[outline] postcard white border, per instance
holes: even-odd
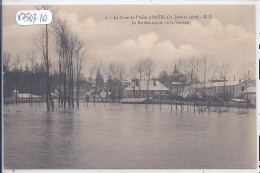
[[[97,0],[73,0],[75,1],[67,0],[2,0],[2,5],[36,5],[40,4],[63,5],[74,5],[78,4],[91,5],[146,5],[168,4],[185,5],[223,5],[255,5],[256,17],[256,84],[257,92],[256,105],[257,119],[256,123],[257,129],[257,155],[258,169],[65,169],[34,169],[26,170],[28,169],[20,170],[3,170],[3,172],[8,173],[46,173],[44,172],[53,173],[79,173],[83,172],[92,173],[101,173],[105,172],[114,173],[133,173],[141,173],[145,172],[152,173],[158,172],[169,173],[191,173],[189,172],[198,173],[236,173],[245,173],[260,172],[259,165],[260,165],[259,158],[259,152],[260,120],[260,83],[259,74],[260,52],[260,1],[256,0],[250,0],[252,1],[244,0],[228,0],[224,1],[210,0],[198,0],[200,1],[192,0]],[[2,119],[2,142],[4,138],[3,135],[3,116]],[[4,153],[2,149],[2,158],[4,157]],[[4,166],[3,158],[2,160],[2,165]],[[3,141],[2,146],[3,148]]]

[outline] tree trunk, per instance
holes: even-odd
[[[67,95],[66,90],[66,70],[64,73],[64,85],[63,83],[64,87],[63,93],[64,91],[63,96],[64,109],[66,109],[66,93]]]
[[[71,54],[71,90],[72,104],[72,108],[74,108],[74,82],[73,77],[74,79],[73,71],[74,73],[73,69],[73,65],[72,56]]]
[[[76,68],[77,76],[77,86],[76,97],[77,107],[79,107],[79,66],[78,62],[79,64],[78,59],[80,57],[77,57],[77,70]]]
[[[46,84],[46,99],[47,111],[51,110],[50,109],[49,104],[49,95],[50,91],[49,78],[49,69],[48,54],[48,25],[46,25],[46,56],[45,54],[46,58],[45,56],[46,60],[45,58],[46,64],[46,81],[47,79]]]
[[[141,84],[141,71],[140,73],[140,79],[138,83],[139,87],[139,99],[141,95],[140,96]]]
[[[61,56],[59,53],[59,70],[58,79],[59,77],[58,82],[58,91],[59,95],[58,96],[59,106],[61,106]]]
[[[79,107],[79,77],[77,73],[77,91],[75,92],[77,92],[76,96],[77,102],[77,107]]]
[[[112,96],[113,100],[113,104],[115,100],[115,95],[114,97],[115,91],[115,80],[114,78],[113,85],[113,95]]]
[[[30,98],[30,100],[31,104],[30,102],[31,106],[33,104],[32,91],[33,93],[32,89],[33,85],[32,87],[33,83],[32,85],[33,81],[32,83],[33,79],[33,70],[31,74],[30,85],[30,95],[31,93]]]

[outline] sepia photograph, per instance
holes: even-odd
[[[3,87],[3,139],[4,169],[10,170],[15,169],[242,169],[257,169],[257,154],[256,77],[256,32],[255,5],[141,5],[124,5],[2,5],[2,41]]]

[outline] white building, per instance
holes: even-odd
[[[255,87],[255,81],[249,80],[242,81],[240,80],[238,81],[230,81],[212,82],[206,83],[204,87],[203,84],[198,84],[197,87],[197,91],[201,93],[202,94],[204,88],[204,94],[208,96],[215,96],[222,93],[227,93],[231,95],[231,98],[237,98],[241,97],[244,91],[248,91],[246,90],[250,87]],[[195,85],[194,84],[192,89],[194,93],[195,87]]]
[[[247,90],[243,91],[242,95],[244,99],[249,100],[252,104],[256,104],[256,87],[248,87]]]
[[[165,86],[157,80],[153,79],[153,80],[144,80],[138,81],[140,80],[136,80],[130,84],[127,88],[124,89],[124,97],[129,98],[139,98],[139,94],[140,94],[140,98],[146,98],[147,96],[147,91],[148,93],[148,97],[152,97],[156,99],[168,99],[171,93],[171,90]]]

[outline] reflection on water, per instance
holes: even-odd
[[[110,104],[106,103],[86,106],[82,104],[80,108],[65,111],[62,109],[51,112],[46,112],[44,105],[31,106],[26,104],[20,105],[10,105],[4,107],[4,144],[5,168],[14,169],[59,168],[157,168],[256,168],[256,122],[255,109],[250,109],[249,114],[237,115],[237,108],[231,108],[229,113],[224,113],[220,114],[212,112],[211,113],[205,112],[201,114],[184,111],[171,111],[168,105],[162,105],[161,111],[158,105],[148,105],[148,110],[145,109],[145,105],[132,105]]]

